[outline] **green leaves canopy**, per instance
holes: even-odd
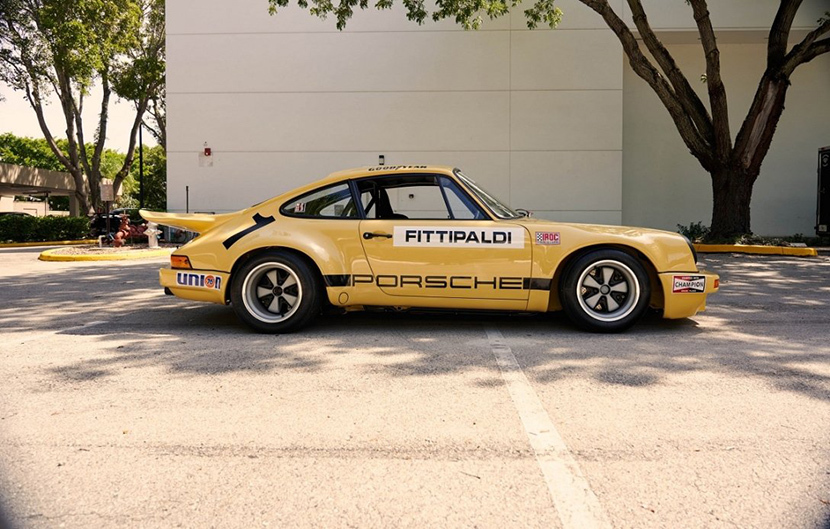
[[[43,95],[69,81],[85,94],[98,75],[108,75],[115,58],[136,46],[141,20],[140,4],[132,0],[4,0],[0,5],[0,19],[4,22],[0,27],[0,79],[19,91],[29,89]]]
[[[496,19],[508,13],[510,9],[518,6],[521,0],[437,0],[435,10],[430,14],[426,8],[423,0],[402,0],[409,20],[423,24],[427,18],[437,21],[450,18],[466,29],[479,29],[484,15],[491,19]],[[355,8],[369,9],[369,0],[341,0],[336,5],[330,0],[304,0],[298,0],[298,4],[301,8],[308,9],[311,14],[323,19],[330,15],[336,17],[336,25],[339,30],[345,28],[347,22],[353,15]],[[554,5],[554,0],[538,0],[529,8],[524,11],[528,26],[531,30],[542,23],[554,29],[561,20],[562,11]],[[272,15],[276,14],[279,8],[288,6],[289,0],[269,0],[269,11]],[[393,0],[378,0],[373,4],[376,9],[390,9],[393,5]]]

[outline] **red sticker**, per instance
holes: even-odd
[[[545,245],[560,245],[560,232],[535,232],[535,240],[536,244]]]

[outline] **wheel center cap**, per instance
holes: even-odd
[[[272,291],[275,296],[278,296],[282,294],[283,293],[283,289],[281,287],[277,286],[275,287],[274,287]]]
[[[600,289],[600,293],[604,295],[607,295],[611,291],[610,287],[606,285],[602,285]]]

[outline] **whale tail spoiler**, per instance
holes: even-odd
[[[174,213],[154,212],[141,209],[139,213],[141,217],[150,222],[182,229],[202,234],[224,223],[231,218],[237,215],[237,213],[214,214],[198,213]]]

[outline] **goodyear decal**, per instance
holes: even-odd
[[[672,293],[701,293],[705,292],[705,276],[691,275],[676,276],[673,276],[673,282]]]
[[[462,248],[524,248],[525,242],[525,230],[521,228],[483,228],[420,226],[396,226],[394,230],[393,245],[401,247],[439,247]]]
[[[414,169],[427,169],[427,165],[398,165],[396,166],[381,166],[368,168],[368,172],[385,171],[403,170]]]
[[[177,285],[213,289],[221,289],[221,283],[222,279],[220,276],[216,276],[209,274],[205,274],[182,272],[177,272],[176,279]]]

